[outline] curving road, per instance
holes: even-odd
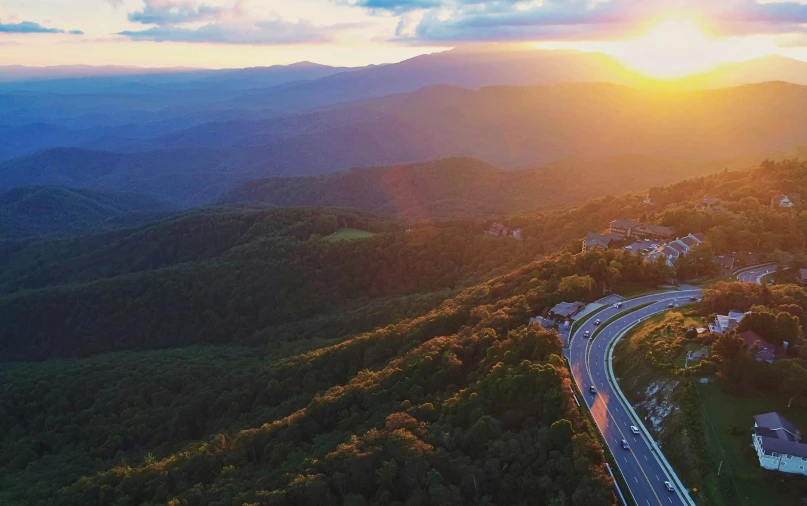
[[[669,492],[664,485],[665,481],[675,482],[667,472],[644,435],[635,435],[630,431],[631,426],[641,427],[641,421],[633,418],[629,408],[616,393],[608,375],[608,347],[618,336],[635,323],[652,315],[667,310],[670,302],[678,306],[690,303],[692,297],[700,297],[702,291],[694,286],[678,291],[668,291],[624,301],[621,308],[609,307],[601,311],[574,331],[567,354],[573,377],[603,436],[610,449],[636,503],[642,506],[691,504],[684,499],[682,490],[677,485],[674,492]],[[593,322],[598,319],[604,322],[631,309],[635,310],[618,318],[599,329]],[[595,330],[599,330],[592,340],[585,338],[583,334],[587,331],[594,335]],[[626,450],[622,448],[621,439],[627,440],[630,448]],[[592,385],[597,389],[597,394],[591,394],[589,389]]]
[[[777,271],[777,266],[774,264],[768,264],[759,266],[750,270],[744,271],[737,275],[738,281],[744,282],[761,283],[762,278],[767,275]]]

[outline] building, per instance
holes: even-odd
[[[586,304],[581,302],[561,302],[552,308],[549,313],[550,317],[556,320],[565,320],[571,318],[585,308]]]
[[[801,433],[792,422],[775,412],[755,416],[752,437],[752,442],[757,454],[761,468],[795,474],[807,475],[807,444],[801,443]]]
[[[589,232],[583,242],[582,251],[585,252],[594,249],[610,249],[615,244],[621,241],[622,237],[618,235],[610,233],[608,234],[597,234]]]
[[[664,258],[667,264],[672,267],[679,258],[687,254],[696,246],[702,243],[705,238],[702,234],[689,234],[688,236],[676,239],[667,243],[661,245],[648,255],[647,260],[652,262],[656,261],[660,257]]]
[[[670,228],[657,225],[647,224],[621,219],[612,221],[609,225],[609,230],[610,234],[614,234],[623,238],[634,237],[667,238],[672,236],[674,232]]]
[[[740,321],[745,315],[750,314],[750,312],[740,313],[742,312],[729,312],[729,315],[717,315],[714,323],[709,325],[710,331],[720,334],[727,332],[736,328]]]
[[[488,234],[495,237],[512,237],[520,241],[522,237],[522,229],[512,229],[500,223],[493,223],[490,227],[486,232]]]
[[[765,341],[751,329],[738,334],[746,344],[754,353],[755,360],[762,362],[766,362],[770,364],[779,359],[786,358],[786,348],[774,345]]]
[[[772,207],[788,208],[792,208],[799,199],[800,195],[795,194],[789,195],[780,194],[772,197],[771,202]]]
[[[802,268],[800,269],[799,270],[799,278],[800,282],[804,285],[807,285],[807,269]]]

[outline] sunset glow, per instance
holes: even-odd
[[[666,20],[655,25],[643,35],[635,40],[625,43],[621,48],[614,51],[615,55],[631,67],[651,77],[666,78],[676,78],[707,70],[730,59],[730,55],[723,53],[719,44],[708,36],[693,22],[677,20]]]

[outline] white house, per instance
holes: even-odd
[[[714,323],[709,325],[710,331],[721,334],[736,328],[740,321],[745,315],[750,314],[750,312],[740,313],[742,312],[729,312],[729,315],[717,315]]]
[[[785,208],[790,208],[794,206],[794,203],[790,196],[782,194],[772,198],[772,206],[776,207]]]
[[[663,243],[654,251],[648,255],[647,259],[653,263],[657,258],[661,257],[665,258],[667,264],[672,268],[675,262],[682,256],[687,254],[696,246],[701,244],[705,238],[702,234],[690,234],[682,238],[678,238],[668,243]]]
[[[761,467],[765,469],[795,474],[807,475],[807,444],[801,443],[801,434],[794,424],[775,412],[754,416],[755,423],[752,435],[753,445],[756,451]]]

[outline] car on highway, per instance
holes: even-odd
[[[665,480],[664,485],[668,492],[674,492],[674,488],[671,482],[670,481],[666,481]]]
[[[591,334],[589,330],[586,330],[584,333],[584,338],[590,338]]]
[[[613,307],[618,309],[623,307],[623,303],[619,302],[621,303],[615,303]]]
[[[675,303],[671,302],[667,305],[668,308],[672,308],[676,307]]]
[[[629,448],[628,442],[624,439],[621,440],[622,447],[623,449],[628,450]]]
[[[633,434],[638,435],[640,434],[638,427],[634,426],[630,426],[630,429]]]
[[[593,386],[590,386],[589,390],[591,394],[596,394],[597,392],[596,388],[592,385]]]
[[[691,296],[689,300],[693,302],[698,302],[698,298],[694,296]]]
[[[601,324],[601,320],[600,319],[596,319],[593,323],[593,325],[598,326]]]

